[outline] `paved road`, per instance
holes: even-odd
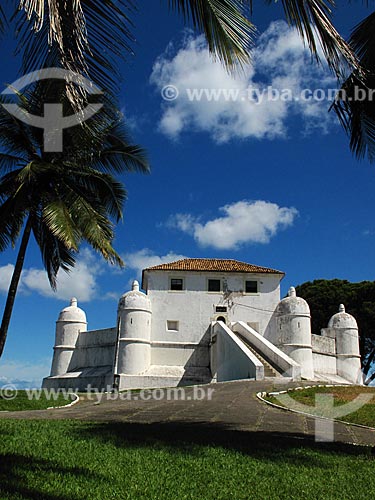
[[[251,381],[240,381],[202,386],[205,391],[212,390],[211,399],[194,400],[194,387],[185,388],[185,400],[136,400],[106,399],[106,394],[99,405],[94,397],[91,401],[85,400],[70,408],[40,411],[0,413],[0,418],[23,419],[76,419],[90,421],[127,423],[140,428],[145,432],[153,426],[158,426],[158,432],[172,433],[178,428],[186,434],[192,435],[196,432],[205,435],[235,432],[237,436],[252,436],[256,440],[260,435],[282,439],[303,439],[314,440],[315,432],[315,422],[313,418],[274,408],[258,400],[255,393],[262,391],[280,390],[302,384],[300,383],[277,383],[273,380],[257,382]],[[375,431],[334,422],[334,438],[336,442],[358,444],[375,446]],[[161,397],[158,391],[155,397]]]

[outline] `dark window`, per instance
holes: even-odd
[[[246,285],[245,289],[246,293],[257,293],[258,291],[258,282],[256,281],[246,281],[245,285]]]
[[[225,306],[216,306],[216,310],[217,314],[219,312],[227,312],[227,307]]]
[[[183,290],[183,279],[171,279],[170,282],[170,290]]]
[[[221,283],[220,279],[209,279],[208,282],[208,291],[211,292],[220,292],[221,288]]]

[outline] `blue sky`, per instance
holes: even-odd
[[[140,2],[140,13],[134,17],[136,38],[135,57],[123,65],[121,104],[135,141],[143,145],[148,151],[152,167],[151,176],[130,175],[123,179],[128,191],[124,223],[118,227],[116,246],[128,265],[124,271],[111,268],[85,246],[72,276],[60,275],[57,295],[53,295],[46,282],[39,254],[34,244],[30,246],[9,332],[5,353],[0,362],[0,379],[38,380],[49,373],[54,337],[55,319],[73,294],[87,313],[90,330],[115,325],[118,298],[143,267],[182,256],[232,258],[285,271],[282,293],[290,286],[318,278],[339,278],[353,281],[374,280],[375,257],[373,249],[375,240],[374,206],[375,170],[367,161],[357,162],[350,153],[347,139],[333,115],[328,113],[329,101],[298,102],[266,101],[256,105],[240,99],[230,102],[224,100],[192,102],[187,99],[187,88],[234,88],[243,93],[250,85],[259,92],[269,88],[291,88],[296,95],[303,89],[334,88],[335,82],[327,70],[312,63],[295,33],[282,22],[282,13],[278,5],[256,7],[253,16],[259,32],[254,52],[254,64],[232,81],[220,65],[209,60],[203,41],[198,35],[186,29],[179,18],[163,9],[159,2]],[[344,35],[369,12],[361,4],[340,2],[335,23]],[[16,253],[10,250],[0,255],[0,307],[4,306],[5,292]],[[12,81],[18,76],[16,61],[8,54],[6,44],[2,49],[8,62],[2,66],[0,84]],[[167,85],[174,85],[179,90],[179,98],[169,102],[162,99],[161,90]]]

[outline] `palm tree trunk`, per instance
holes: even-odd
[[[6,340],[11,317],[16,295],[17,290],[23,267],[25,255],[31,232],[31,216],[29,215],[23,234],[14,270],[9,288],[1,325],[0,328],[0,357],[2,356]]]

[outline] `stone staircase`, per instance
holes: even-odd
[[[266,378],[271,377],[275,378],[276,377],[280,377],[282,376],[280,372],[267,361],[249,342],[246,338],[237,332],[234,332],[235,334],[246,346],[258,359],[263,365],[264,367],[264,377]]]

